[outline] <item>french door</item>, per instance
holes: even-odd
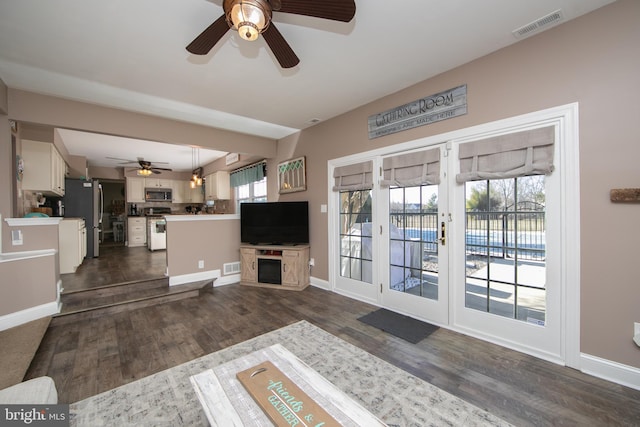
[[[573,106],[526,117],[441,137],[439,142],[431,138],[404,145],[401,151],[368,153],[370,158],[354,169],[369,171],[369,179],[352,179],[347,187],[334,186],[330,222],[330,274],[333,290],[412,317],[462,332],[552,361],[576,367],[579,362],[579,244],[579,180],[577,176],[577,120]],[[434,169],[429,161],[417,161],[423,153],[438,151],[438,167]],[[419,179],[398,176],[423,164],[424,175]],[[333,172],[337,183],[342,174]],[[436,170],[437,177],[426,170]]]
[[[380,301],[384,307],[415,318],[442,325],[448,324],[449,281],[448,277],[449,265],[449,257],[447,231],[449,224],[446,149],[442,143],[428,148],[438,155],[438,166],[436,183],[395,185],[384,186],[380,191],[380,201],[377,205],[380,217],[385,219],[380,238],[380,252],[379,275],[381,279],[381,294]]]

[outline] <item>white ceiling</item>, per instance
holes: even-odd
[[[72,130],[64,129],[56,129],[59,135],[70,154],[83,156],[87,158],[90,166],[109,167],[137,167],[136,164],[127,163],[126,160],[137,162],[139,156],[146,161],[152,162],[154,167],[169,168],[176,172],[192,171],[196,167],[203,166],[227,154],[226,152],[182,145],[161,143]]]
[[[511,32],[561,8],[564,22],[614,1],[610,0],[356,0],[356,15],[350,24],[275,12],[273,21],[300,59],[300,64],[292,69],[281,69],[262,38],[248,43],[230,30],[206,56],[191,55],[184,48],[222,13],[222,0],[28,0],[0,1],[0,78],[10,87],[206,125],[276,139],[311,126],[313,119],[326,120],[519,41]],[[166,154],[172,162],[171,144],[164,144],[149,152],[139,143],[140,149],[117,152],[110,141],[108,153],[95,148],[87,155],[90,165],[107,156],[156,160]],[[83,145],[63,138],[72,154],[82,155]],[[395,8],[398,18],[391,17]]]

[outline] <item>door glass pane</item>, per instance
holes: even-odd
[[[389,211],[390,269],[389,288],[393,290],[431,299],[438,300],[438,244],[437,239],[438,225],[438,185],[424,185],[412,187],[393,187],[389,189],[390,200]]]
[[[341,245],[340,254],[341,276],[365,282],[372,283],[372,223],[371,190],[359,190],[355,191],[340,191],[340,239]]]
[[[466,307],[537,324],[544,325],[546,308],[545,180],[543,174],[511,179],[473,181],[465,184],[466,198],[466,292],[465,303]]]

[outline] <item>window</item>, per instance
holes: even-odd
[[[390,280],[389,285],[392,290],[403,292],[435,300],[438,298],[438,185],[422,185],[409,187],[391,187],[389,191],[390,201],[389,211],[390,217],[389,241],[390,247]]]
[[[372,219],[371,190],[356,190],[354,191],[340,191],[340,233],[341,251],[340,255],[341,271],[341,276],[365,282],[372,283]]]
[[[545,216],[545,175],[535,175],[517,178],[470,181],[466,183],[466,307],[541,325],[545,325],[546,299],[545,279],[546,259]]]
[[[240,204],[246,202],[267,202],[267,178],[266,176],[260,180],[235,187],[236,212],[240,212]]]

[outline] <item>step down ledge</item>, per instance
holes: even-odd
[[[200,291],[208,287],[212,287],[212,281],[206,281],[204,282],[196,282],[169,288],[169,291],[159,295],[145,297],[94,307],[90,307],[53,315],[52,320],[56,325],[62,324],[83,319],[89,319],[102,316],[108,314],[113,314],[127,310],[132,310],[180,300],[200,296]]]
[[[169,280],[167,276],[159,276],[154,278],[145,279],[121,282],[105,285],[90,288],[65,291],[63,290],[60,295],[62,296],[69,295],[75,295],[84,293],[88,293],[96,291],[103,289],[107,289],[132,285],[144,284],[148,282],[160,281],[161,280],[166,280],[168,286]]]

